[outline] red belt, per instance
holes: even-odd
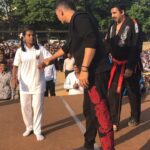
[[[123,61],[119,61],[113,58],[112,60],[113,64],[113,66],[111,70],[110,77],[108,85],[108,91],[110,89],[112,82],[113,79],[116,71],[117,65],[120,65],[121,67],[121,72],[119,76],[117,90],[118,91],[116,91],[119,95],[122,89],[122,86],[123,80],[125,69],[125,65],[127,62],[127,60]]]

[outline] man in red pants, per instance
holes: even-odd
[[[47,59],[43,62],[43,66],[50,64],[50,62],[63,55],[69,52],[72,54],[75,59],[75,64],[79,67],[80,71],[80,75],[79,79],[80,81],[80,85],[84,87],[85,91],[84,92],[84,104],[83,108],[86,121],[86,128],[85,139],[84,150],[94,150],[95,136],[98,130],[100,136],[100,140],[103,150],[114,150],[114,136],[112,128],[112,124],[106,102],[106,94],[107,84],[110,67],[109,60],[105,53],[104,46],[101,39],[99,35],[98,27],[96,22],[92,16],[85,12],[77,12],[74,3],[70,0],[59,0],[56,4],[56,14],[58,18],[63,24],[68,22],[69,26],[69,37],[67,43],[60,49],[51,57]]]

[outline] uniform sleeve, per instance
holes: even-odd
[[[57,75],[55,65],[53,63],[53,67],[54,77],[54,82],[56,82],[56,77]]]
[[[110,40],[110,33],[113,27],[113,25],[111,25],[108,30],[104,38],[104,42],[105,48],[107,54],[111,53],[111,49]]]
[[[138,59],[140,54],[138,46],[139,44],[140,32],[139,27],[137,23],[132,21],[131,24],[130,35],[131,47],[130,45],[131,50],[128,58],[127,68],[133,70],[134,70],[135,67],[138,61]]]
[[[42,50],[42,55],[43,59],[47,58],[52,56],[50,52],[43,47]]]
[[[75,19],[75,27],[80,37],[83,39],[85,48],[92,48],[96,49],[97,45],[96,46],[97,42],[96,28],[95,26],[90,19],[90,16],[83,14],[85,15],[78,15]]]
[[[19,66],[21,63],[21,50],[19,48],[16,52],[14,59],[13,65],[15,66]]]

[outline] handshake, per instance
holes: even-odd
[[[51,61],[51,59],[49,58],[47,58],[43,60],[44,61],[38,64],[38,69],[42,69],[49,65]]]

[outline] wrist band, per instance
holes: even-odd
[[[88,72],[88,70],[80,70],[83,72]]]
[[[87,66],[82,66],[80,67],[89,68],[88,66]]]

